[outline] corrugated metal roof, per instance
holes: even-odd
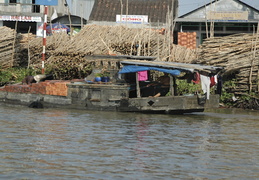
[[[207,6],[211,4],[209,3],[213,3],[217,1],[213,0],[215,1],[207,0],[195,0],[195,2],[192,2],[188,0],[179,0],[179,16],[177,17],[181,17],[189,14],[195,11],[205,7],[205,5]],[[234,0],[242,4],[246,5],[251,8],[258,12],[259,8],[259,1],[257,0]],[[220,0],[216,0],[218,1]]]
[[[223,68],[223,67],[210,66],[197,64],[178,63],[174,62],[155,61],[151,61],[135,60],[131,60],[129,61],[121,61],[121,64],[124,65],[135,65],[144,66],[159,67],[161,68],[176,69],[191,72],[202,72],[211,73],[215,74],[224,69]]]

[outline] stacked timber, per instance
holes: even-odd
[[[238,86],[233,90],[237,93],[241,93],[250,91],[251,92],[258,91],[259,87],[258,83],[259,75],[259,50],[258,52],[259,46],[259,34],[237,34],[223,37],[217,37],[206,39],[200,48],[199,57],[196,63],[200,63],[215,66],[220,66],[225,67],[225,75],[231,74],[235,74],[237,82],[236,85]]]
[[[26,33],[28,34],[21,34],[21,38],[19,42],[20,44],[20,49],[19,53],[20,61],[19,65],[23,67],[28,66],[28,60],[30,55],[29,52],[29,46],[30,42],[36,38],[36,35],[35,35],[31,33]]]
[[[174,62],[187,63],[191,63],[197,59],[198,57],[199,49],[191,49],[183,46],[172,44],[171,49],[170,55],[171,59],[170,61]]]
[[[56,78],[61,79],[66,79],[81,78],[87,76],[91,67],[92,63],[86,60],[86,56],[99,55],[127,55],[150,56],[155,56],[158,60],[165,61],[183,62],[188,63],[197,58],[197,54],[196,50],[189,49],[185,47],[172,44],[173,38],[165,31],[162,33],[156,29],[144,28],[129,28],[125,26],[110,26],[90,25],[86,25],[79,33],[74,36],[70,36],[65,33],[56,33],[51,36],[46,37],[46,42],[45,60],[46,68],[51,68],[56,74]],[[43,40],[41,36],[37,38],[29,33],[22,35],[22,40],[20,40],[21,48],[19,56],[20,58],[20,65],[25,66],[29,66],[34,68],[40,70],[42,66]],[[115,62],[112,66],[116,66]]]
[[[28,58],[28,64],[36,69],[40,67],[42,62],[43,42],[43,38],[41,37],[37,37],[39,38],[32,38],[28,40],[28,49],[25,44],[24,46],[25,54],[27,53],[28,54],[27,57],[25,55],[24,59]],[[46,51],[45,56],[46,61],[54,52],[56,48],[62,47],[70,40],[69,36],[65,33],[56,33],[52,35],[54,36],[47,36],[46,39]]]
[[[10,28],[3,26],[4,27],[0,27],[0,33],[1,31],[0,40],[0,64],[1,68],[7,68],[11,67],[16,66],[19,64],[19,57],[17,54],[18,51],[19,53],[19,44],[17,43],[20,39],[20,35],[16,33],[16,31]]]
[[[86,25],[78,34],[70,39],[59,44],[55,49],[50,47],[48,43],[51,40],[47,39],[47,49],[46,51],[50,58],[46,61],[46,65],[58,72],[58,78],[64,79],[77,78],[83,78],[80,76],[85,76],[89,71],[89,63],[84,57],[94,55],[126,55],[149,56],[153,56],[158,57],[159,60],[163,61],[186,62],[186,63],[190,62],[196,58],[196,51],[172,44],[172,37],[166,34],[159,33],[159,31],[148,28],[129,28],[125,26],[110,26],[90,25]],[[33,51],[33,47],[39,47],[39,44],[35,43],[30,45],[30,50]],[[36,48],[33,52],[37,52]]]

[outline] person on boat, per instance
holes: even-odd
[[[170,78],[168,73],[164,73],[164,75],[159,77],[158,77],[156,81],[152,83],[147,85],[147,87],[154,87],[154,89],[155,95],[153,97],[165,96],[169,91],[170,85]]]

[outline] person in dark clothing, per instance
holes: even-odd
[[[155,95],[153,97],[165,96],[169,91],[170,83],[170,78],[168,74],[169,73],[164,73],[164,75],[159,77],[156,82],[152,83],[147,85],[147,87],[153,87],[154,89]]]
[[[36,82],[34,78],[34,76],[27,76],[23,79],[22,84],[26,84],[29,85],[33,83],[37,83]]]

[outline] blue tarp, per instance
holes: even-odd
[[[154,70],[162,72],[171,74],[172,75],[176,75],[174,76],[180,75],[181,70],[180,72],[180,70],[175,70],[160,68],[155,67],[139,66],[129,65],[127,65],[123,67],[119,72],[120,73],[132,73],[141,71]]]
[[[56,23],[52,24],[46,27],[46,30],[47,34],[50,34],[58,32],[70,32],[70,28],[67,26],[63,24],[59,23]]]

